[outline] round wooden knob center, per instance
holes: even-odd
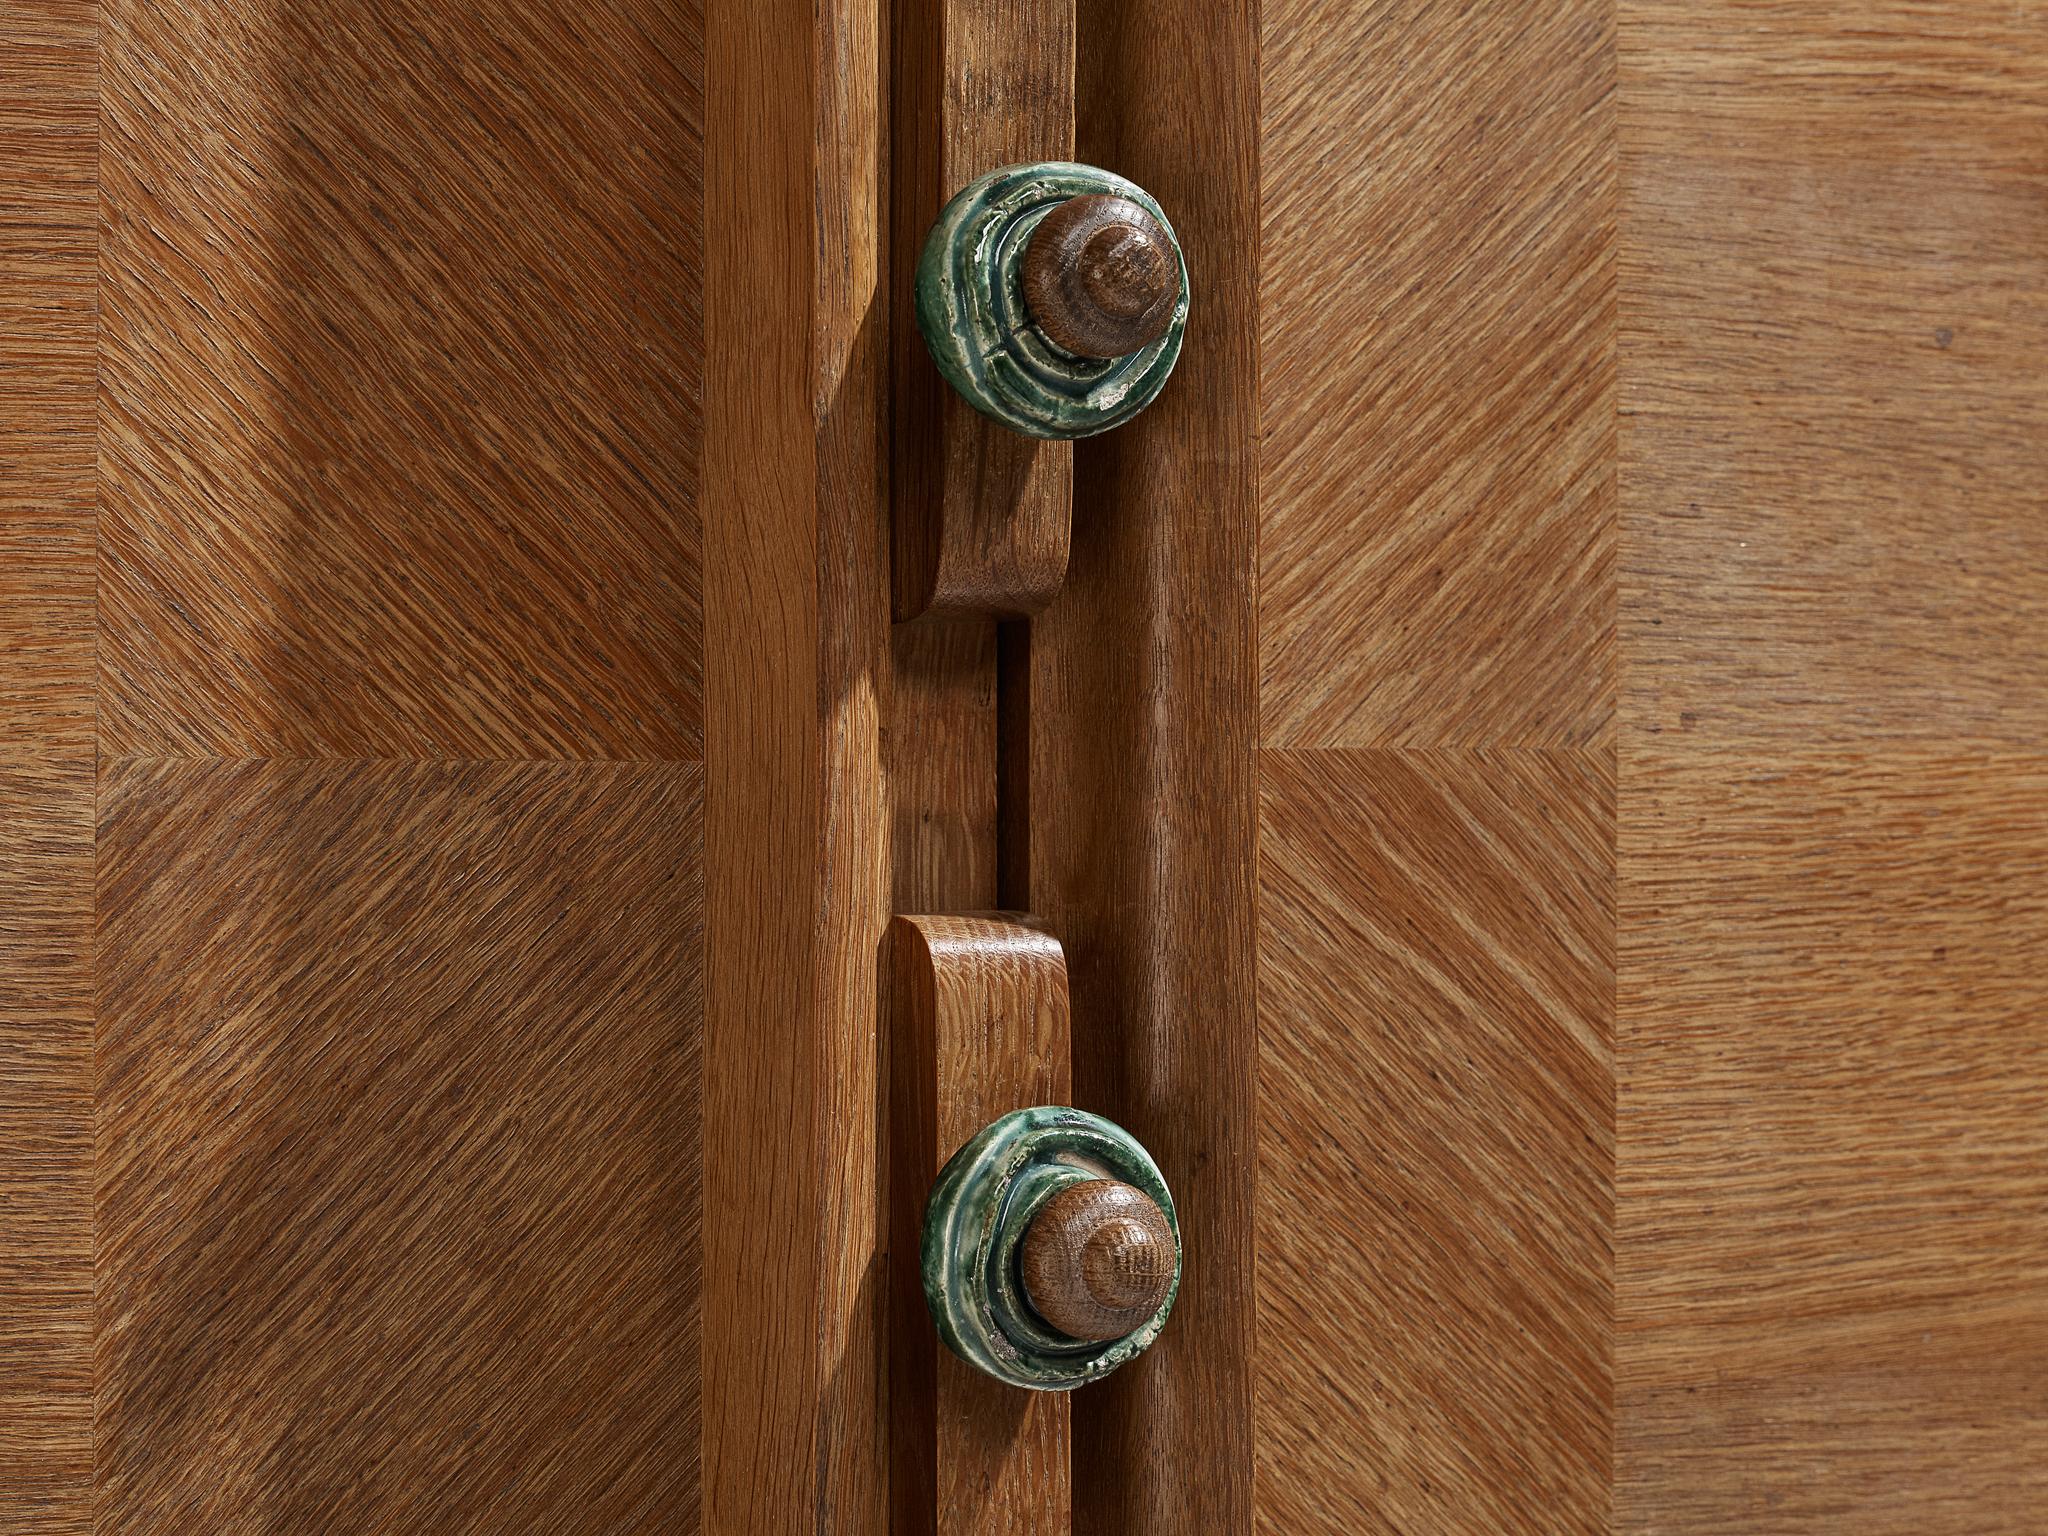
[[[1040,222],[1027,247],[1021,273],[1025,301],[1037,325],[1053,343],[1076,355],[1108,359],[1135,352],[1159,339],[1168,329],[1180,296],[1180,267],[1169,234],[1149,212],[1128,198],[1097,194],[1074,197],[1059,205]]]
[[[1163,1212],[1142,1191],[1121,1182],[1095,1178],[1069,1186],[1046,1203],[1025,1235],[1020,1256],[1024,1286],[1032,1305],[1049,1324],[1075,1339],[1106,1341],[1122,1337],[1146,1321],[1166,1299],[1174,1280],[1178,1253],[1175,1236]]]

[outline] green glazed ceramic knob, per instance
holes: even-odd
[[[1160,1333],[1178,1292],[1181,1252],[1173,1202],[1157,1166],[1134,1137],[1106,1119],[1067,1106],[1042,1106],[1015,1111],[990,1124],[958,1150],[942,1171],[926,1204],[920,1258],[926,1300],[939,1333],[958,1356],[1000,1381],[1035,1390],[1069,1390],[1105,1376],[1144,1351]]]
[[[1134,182],[1098,168],[1065,161],[1006,166],[967,185],[946,205],[928,238],[916,273],[916,315],[925,343],[941,373],[976,409],[1021,433],[1055,440],[1091,436],[1126,421],[1156,398],[1178,360],[1189,303],[1187,272],[1178,241],[1157,202]]]

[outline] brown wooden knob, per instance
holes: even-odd
[[[1020,1265],[1025,1289],[1033,1308],[1051,1325],[1076,1340],[1105,1341],[1120,1338],[1146,1321],[1166,1299],[1174,1281],[1178,1258],[1176,1238],[1162,1210],[1132,1185],[1104,1179],[1089,1179],[1064,1188],[1037,1213],[1021,1245]]]
[[[1140,350],[1166,334],[1181,293],[1180,265],[1171,235],[1137,202],[1111,195],[1095,194],[1072,197],[1045,216],[1031,236],[1020,274],[1025,301],[1040,330],[1058,346],[1079,356],[1108,359]]]

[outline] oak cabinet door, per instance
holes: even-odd
[[[1449,0],[306,0],[23,0],[0,28],[0,1529],[8,1532],[702,1531],[720,1536],[1309,1536],[1361,1532],[2027,1532],[2048,1497],[2048,515],[2048,31],[2027,4]],[[915,275],[927,228],[961,185],[1016,161],[1080,161],[1133,180],[1168,218],[1191,298],[1174,376],[1130,422],[1079,442],[1017,436],[951,393],[917,332]],[[1158,1342],[1099,1385],[1024,1395],[945,1352],[924,1308],[922,1202],[952,1145],[1008,1109],[1064,1101],[1114,1119],[1156,1158],[1180,1222],[1179,1296]],[[895,918],[1032,935],[1030,1006],[902,1003]]]

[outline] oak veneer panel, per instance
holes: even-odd
[[[0,1531],[72,1536],[91,1530],[92,1426],[91,963],[93,794],[93,571],[96,174],[95,7],[90,0],[29,0],[9,6],[0,27]]]
[[[1605,1532],[1610,1489],[1613,1164],[1614,778],[1606,753],[1266,752],[1261,757],[1258,1472],[1260,1530],[1288,1536],[1369,1531]]]
[[[1626,1531],[2014,1532],[2038,1529],[2048,1487],[2048,973],[2048,761],[1936,748],[1760,760],[1744,750],[1632,752],[1625,766],[1621,851],[1617,1524]]]
[[[0,468],[0,761],[30,752],[90,758],[92,752],[95,266],[97,145],[94,4],[89,0],[29,0],[9,6],[0,33]]]
[[[81,1533],[92,1530],[92,943],[93,778],[91,765],[0,754],[0,1532]]]
[[[119,762],[100,781],[97,958],[96,1379],[98,1531],[683,1531],[696,1522],[700,771],[696,766]]]
[[[1627,0],[1621,7],[1624,622],[1628,729],[1785,745],[1917,739],[2039,745],[2048,729],[2048,306],[2048,35],[2038,8],[1979,0],[1839,6],[1813,0],[1760,4]]]
[[[697,471],[700,413],[702,18],[698,0],[632,0],[596,9],[572,0],[319,0],[291,5],[110,0],[103,8],[101,742],[108,754],[691,758],[700,744]]]
[[[1272,0],[1263,10],[1260,628],[1262,742],[1280,746],[1568,745],[1600,740],[1613,720],[1615,350],[1613,8],[1603,0],[1475,5],[1429,0]],[[1197,325],[1214,270],[1195,270]]]

